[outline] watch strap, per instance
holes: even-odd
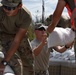
[[[5,67],[8,63],[8,62],[4,60],[2,60],[1,62]]]

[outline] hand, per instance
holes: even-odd
[[[43,34],[42,39],[42,43],[45,45],[47,42],[47,34]]]
[[[1,62],[0,64],[0,75],[4,75],[3,74],[5,67]]]
[[[74,46],[74,41],[68,44],[65,45],[69,48],[72,48],[73,44]]]

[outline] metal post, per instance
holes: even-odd
[[[44,9],[45,11],[44,4],[44,0],[42,0],[42,23],[44,23]]]

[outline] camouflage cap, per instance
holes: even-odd
[[[46,30],[48,26],[43,25],[45,24],[40,23],[36,23],[34,27],[35,30],[43,29]]]
[[[6,6],[12,7],[16,7],[21,1],[22,3],[22,0],[2,0],[1,3]]]

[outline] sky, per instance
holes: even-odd
[[[24,7],[25,5],[30,12],[31,12],[33,19],[37,18],[36,17],[36,16],[40,18],[42,15],[42,0],[23,0]],[[54,11],[56,7],[57,3],[58,0],[44,0],[44,4],[45,10],[44,15],[46,18],[50,15],[53,14]],[[67,11],[65,7],[64,10],[62,14],[63,15],[66,17],[68,17]]]
[[[35,20],[37,16],[39,19],[42,17],[42,0],[22,0],[25,7],[31,12],[33,20],[34,18]],[[56,7],[58,0],[44,0],[44,8],[45,6],[44,17],[46,17],[46,19],[49,15],[53,14],[54,11]],[[68,17],[68,14],[66,8],[64,8],[64,10],[62,14],[63,15],[66,17]],[[2,0],[0,0],[0,1],[1,1]]]

